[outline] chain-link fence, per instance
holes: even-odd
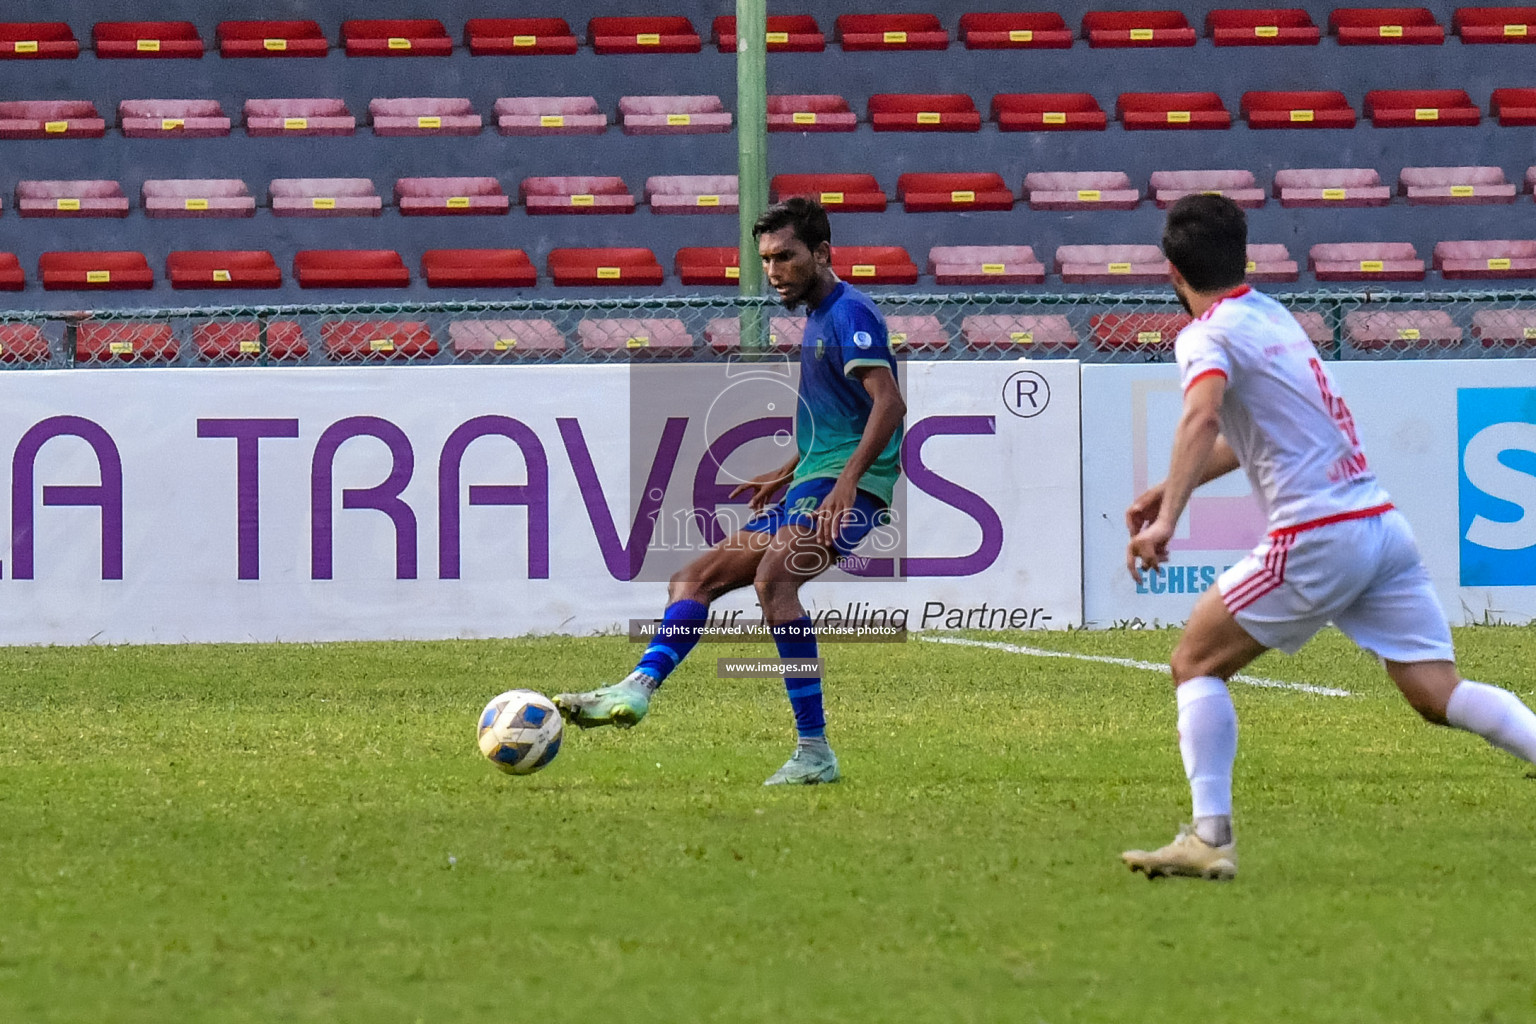
[[[119,365],[331,365],[370,362],[473,363],[514,362],[615,362],[645,359],[723,359],[747,350],[792,351],[799,347],[804,320],[768,299],[726,296],[637,296],[446,303],[360,303],[290,306],[239,306],[172,309],[0,313],[0,367],[25,368]],[[912,359],[1075,358],[1096,363],[1171,360],[1174,336],[1187,320],[1170,290],[1152,292],[877,294],[897,353]],[[1536,355],[1536,290],[1423,292],[1370,290],[1276,293],[1328,359],[1458,358]]]

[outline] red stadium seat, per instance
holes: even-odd
[[[680,357],[690,355],[696,343],[681,318],[589,318],[578,322],[577,335],[580,346],[585,352],[606,354],[625,352],[636,358]]]
[[[510,136],[557,135],[589,135],[602,134],[608,126],[608,116],[598,109],[595,97],[506,97],[497,100],[494,107],[500,134]]]
[[[1471,324],[1471,336],[1478,340],[1484,348],[1520,348],[1525,349],[1536,347],[1536,310],[1515,308],[1511,309],[1481,309],[1473,313]]]
[[[898,177],[897,196],[907,212],[957,211],[1003,211],[1012,209],[1014,197],[1000,174],[989,172],[967,172],[963,173],[905,173]]]
[[[0,327],[0,363],[28,363],[47,362],[51,357],[50,347],[40,325],[23,323],[2,323]]]
[[[603,285],[657,285],[662,283],[665,272],[649,248],[555,248],[548,253],[547,266],[551,279],[558,286]]]
[[[395,202],[402,215],[486,215],[507,214],[511,203],[495,177],[415,177],[397,179],[394,188]]]
[[[437,354],[439,346],[428,324],[419,321],[361,320],[343,319],[322,322],[320,330],[322,346],[328,358],[345,361],[366,360],[405,360],[429,358]]]
[[[1252,129],[1281,129],[1350,128],[1356,124],[1356,113],[1349,105],[1343,93],[1336,91],[1253,91],[1242,94],[1240,111]]]
[[[766,31],[766,48],[768,52],[823,52],[826,44],[825,36],[812,15],[768,15]],[[735,15],[723,15],[715,18],[712,25],[713,37],[719,52],[735,54],[737,45],[736,20]]]
[[[1168,10],[1158,11],[1093,11],[1085,14],[1082,23],[1082,36],[1088,40],[1091,47],[1151,47],[1194,46],[1196,38],[1195,32],[1181,12]]]
[[[0,22],[0,59],[76,59],[80,51],[79,42],[66,22]]]
[[[1265,9],[1227,9],[1210,11],[1205,18],[1206,31],[1216,46],[1292,45],[1318,45],[1322,32],[1304,9]]]
[[[735,214],[739,207],[739,189],[737,175],[672,175],[651,177],[646,180],[644,194],[652,212],[659,214]]]
[[[496,55],[503,56],[530,55],[571,55],[577,53],[578,41],[565,19],[556,17],[522,17],[518,18],[475,18],[467,20],[464,27],[464,44],[474,56]]]
[[[222,137],[230,134],[231,120],[225,114],[220,103],[215,100],[124,100],[118,104],[118,119],[123,135],[130,138],[199,138]]]
[[[948,47],[949,37],[934,14],[844,14],[837,16],[835,24],[835,37],[845,51],[868,50],[886,51],[901,50],[942,50]]]
[[[377,98],[370,101],[369,108],[370,119],[376,135],[416,137],[429,136],[471,136],[479,134],[482,127],[482,119],[467,98]]]
[[[832,248],[832,269],[839,277],[857,284],[913,284],[917,282],[918,270],[905,248],[895,246],[859,246],[837,245]]]
[[[910,353],[937,352],[949,348],[951,338],[936,315],[926,314],[922,315],[894,315],[886,317],[890,348],[894,353],[901,354]]]
[[[1324,168],[1320,169],[1286,169],[1275,172],[1274,193],[1282,207],[1383,206],[1390,202],[1391,194],[1389,187],[1381,184],[1378,171],[1364,168]]]
[[[1064,282],[1075,284],[1165,284],[1169,278],[1169,265],[1158,245],[1064,245],[1057,248],[1054,259],[1054,269]]]
[[[1480,112],[1464,89],[1411,89],[1407,90],[1371,90],[1365,94],[1364,111],[1375,127],[1430,126],[1471,126],[1480,123]]]
[[[271,253],[263,250],[249,251],[183,251],[169,252],[166,262],[166,274],[174,289],[277,288],[283,283],[281,273]]]
[[[375,20],[347,20],[342,23],[341,32],[342,42],[348,57],[448,56],[452,51],[453,43],[441,21],[434,19],[379,19]]]
[[[422,273],[429,287],[534,287],[537,282],[537,271],[525,252],[519,249],[433,249],[423,252],[421,261]]]
[[[1350,8],[1333,10],[1329,19],[1329,32],[1337,37],[1340,45],[1419,44],[1424,45],[1438,45],[1444,42],[1444,31],[1427,8]]]
[[[1153,93],[1121,93],[1117,99],[1116,114],[1127,130],[1144,129],[1225,129],[1230,127],[1231,117],[1215,92],[1157,92]]]
[[[308,99],[249,99],[244,102],[244,115],[247,134],[256,137],[299,136],[349,136],[355,132],[356,119],[348,110],[343,100],[312,98]]]
[[[410,280],[409,270],[395,250],[301,250],[294,255],[294,276],[302,288],[356,287],[406,287]]]
[[[131,321],[106,321],[84,320],[76,326],[75,358],[77,363],[133,362],[137,363],[173,361],[178,354],[179,345],[169,324]]]
[[[1291,256],[1287,247],[1282,244],[1266,244],[1250,243],[1247,247],[1247,257],[1246,276],[1248,281],[1256,283],[1281,283],[1297,281],[1299,275],[1299,265]]]
[[[558,359],[565,351],[566,339],[553,322],[542,318],[457,319],[449,323],[449,344],[456,356],[477,359]]]
[[[98,59],[113,58],[202,58],[205,46],[190,21],[122,21],[96,23],[92,30],[93,46]]]
[[[84,100],[66,101],[0,101],[0,139],[101,138],[105,131],[105,120],[100,117],[94,103]]]
[[[0,253],[0,291],[22,291],[25,286],[25,275],[17,256],[12,253]]]
[[[686,285],[732,285],[738,283],[740,276],[739,251],[738,247],[680,247],[675,253],[674,270],[680,282]]]
[[[1205,171],[1158,171],[1151,174],[1149,193],[1159,209],[1165,209],[1184,196],[1205,193],[1223,195],[1245,209],[1257,208],[1265,204],[1265,191],[1257,186],[1253,173],[1245,170],[1209,170]]]
[[[1464,44],[1499,43],[1536,43],[1536,7],[1470,7],[1456,9],[1453,16],[1453,30]]]
[[[965,316],[962,320],[961,332],[966,348],[972,351],[1065,351],[1077,347],[1079,340],[1067,317],[1061,314],[986,314]]]
[[[1502,126],[1525,126],[1536,125],[1536,88],[1501,88],[1493,90],[1491,95],[1490,112]]]
[[[775,201],[798,195],[815,199],[830,212],[882,212],[886,208],[887,198],[871,174],[782,174],[773,176],[770,183],[772,195]]]
[[[869,99],[869,117],[873,131],[907,131],[970,132],[979,131],[981,117],[969,95],[960,94],[930,95],[910,94],[874,94]]]
[[[802,343],[806,322],[805,317],[776,316],[769,319],[766,347],[771,352],[786,353],[798,350]],[[710,319],[703,332],[705,341],[713,351],[723,354],[741,349],[741,326],[738,318],[733,316]]]
[[[732,124],[732,115],[724,106],[720,98],[712,95],[660,96],[625,96],[620,99],[619,112],[623,133],[628,135],[728,133]]]
[[[967,49],[1020,49],[1071,48],[1074,34],[1059,13],[1051,12],[986,13],[973,12],[961,15],[959,26],[959,35]]]
[[[1139,204],[1141,197],[1124,172],[1032,172],[1026,175],[1023,186],[1024,198],[1032,210],[1132,210]]]
[[[244,182],[238,179],[164,179],[144,181],[141,192],[141,202],[147,217],[168,218],[252,217],[255,211],[255,201]]]
[[[194,327],[192,336],[193,344],[202,359],[215,362],[260,361],[266,359],[282,361],[301,360],[307,356],[310,347],[302,326],[297,320],[242,320],[204,322]]]
[[[1376,242],[1326,243],[1313,245],[1309,252],[1309,266],[1319,281],[1419,281],[1425,277],[1425,266],[1410,243]]]
[[[51,217],[74,218],[97,217],[127,217],[129,202],[118,182],[105,180],[34,181],[24,180],[18,182],[16,188],[16,208],[21,217]]]
[[[323,217],[366,216],[379,216],[382,209],[382,201],[370,179],[362,178],[332,179],[315,178],[311,179],[276,179],[269,183],[270,205],[274,216]]]
[[[1043,93],[1039,94],[998,94],[993,97],[991,107],[991,119],[997,122],[1000,131],[1105,130],[1107,122],[1107,116],[1092,95],[1087,93]]]
[[[39,276],[46,290],[120,290],[147,289],[153,286],[153,273],[143,253],[134,251],[93,251],[89,252],[44,252],[39,259]]]
[[[1412,205],[1460,205],[1514,203],[1516,195],[1517,184],[1507,182],[1503,171],[1500,167],[1485,166],[1481,167],[1404,167],[1401,173],[1398,191]]]
[[[701,38],[687,17],[679,16],[642,16],[638,17],[594,17],[588,21],[588,40],[596,54],[670,53],[698,53],[701,48]]]
[[[937,246],[930,249],[927,270],[939,285],[974,285],[1039,284],[1044,282],[1045,270],[1030,246]]]
[[[1443,241],[1436,244],[1433,251],[1433,266],[1446,280],[1480,279],[1508,279],[1536,277],[1536,240],[1480,240],[1476,241]]]
[[[767,97],[768,131],[830,132],[855,131],[857,117],[844,98],[834,95],[771,95]]]
[[[257,57],[323,57],[328,53],[329,45],[318,24],[311,20],[266,20],[262,21],[222,21],[216,27],[216,38],[221,56],[228,58]]]
[[[1344,314],[1343,338],[1353,346],[1367,350],[1414,350],[1457,347],[1463,342],[1463,330],[1454,324],[1449,314],[1442,310],[1411,310],[1407,311],[1355,311]]]
[[[1143,350],[1157,352],[1172,352],[1177,333],[1192,320],[1184,313],[1149,313],[1097,314],[1090,318],[1090,330],[1095,348],[1108,351]]]
[[[531,177],[523,179],[519,187],[521,200],[528,214],[631,214],[637,204],[621,178],[608,176],[589,176],[585,177]]]

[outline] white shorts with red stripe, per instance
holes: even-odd
[[[1390,508],[1378,514],[1273,532],[1249,555],[1218,577],[1218,589],[1227,608],[1248,634],[1265,646],[1293,654],[1330,621],[1363,648],[1389,661],[1407,662],[1455,659],[1447,622],[1405,517]]]

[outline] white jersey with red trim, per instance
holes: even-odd
[[[1244,285],[1223,298],[1180,332],[1174,345],[1184,391],[1206,375],[1219,374],[1227,380],[1220,417],[1222,432],[1243,467],[1267,515],[1270,530],[1292,530],[1356,513],[1375,514],[1390,505],[1390,498],[1376,480],[1360,444],[1352,415],[1311,341],[1290,313],[1275,300]]]

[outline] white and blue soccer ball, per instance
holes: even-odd
[[[486,705],[478,720],[478,745],[481,752],[501,771],[509,774],[524,775],[539,771],[554,759],[561,745],[563,722],[557,707],[542,694],[527,689],[513,689],[498,695]]]

